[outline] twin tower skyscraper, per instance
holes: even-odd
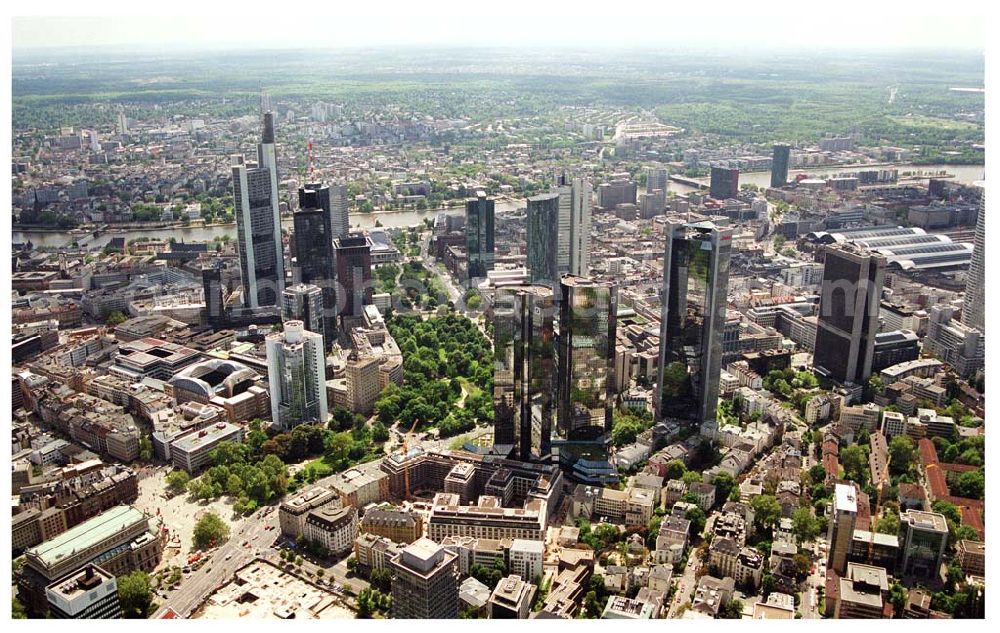
[[[608,455],[617,390],[616,349],[618,290],[615,284],[588,279],[592,187],[584,179],[564,180],[550,193],[527,199],[527,257],[530,285],[498,287],[494,304],[496,367],[494,376],[495,445],[509,446],[514,457],[526,461],[556,459],[571,478],[587,483],[616,482],[618,474]],[[658,386],[654,404],[657,419],[673,419],[700,426],[715,422],[722,354],[722,337],[726,314],[732,232],[708,222],[692,224],[667,220],[665,227]]]

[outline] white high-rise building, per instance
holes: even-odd
[[[552,190],[559,195],[558,233],[557,246],[557,269],[559,274],[571,274],[584,277],[589,273],[590,250],[590,239],[593,189],[590,182],[582,178],[570,179],[566,176],[560,176],[559,181],[560,185]]]
[[[323,337],[319,334],[307,331],[302,321],[286,321],[284,325],[284,331],[270,334],[265,340],[272,416],[272,421],[286,431],[302,423],[316,423],[325,424],[327,420],[327,405]]]
[[[264,115],[262,142],[258,146],[258,163],[247,162],[242,155],[233,157],[233,191],[244,305],[253,308],[276,305],[284,289],[285,273],[278,198],[278,182],[276,153],[274,139],[273,113],[267,111]]]
[[[985,181],[974,183],[979,197],[978,205],[979,209],[974,240],[974,247],[968,273],[964,300],[962,310],[962,323],[981,332],[985,332],[985,223],[986,219],[985,194]]]
[[[646,189],[648,193],[654,190],[661,190],[665,195],[668,191],[669,181],[669,171],[664,168],[654,168],[652,167],[647,170],[647,178]]]
[[[348,194],[346,185],[329,185],[331,225],[333,230],[333,238],[339,238],[346,237],[349,231]]]

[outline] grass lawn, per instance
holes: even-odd
[[[321,457],[307,463],[302,472],[312,476],[315,479],[321,478],[329,475],[333,473],[333,469],[327,461],[325,457]]]

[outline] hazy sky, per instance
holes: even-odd
[[[494,14],[486,13],[470,0],[458,3],[447,0],[438,8],[421,2],[392,8],[392,0],[375,0],[382,15],[350,8],[336,15],[324,16],[273,1],[240,3],[241,8],[222,12],[191,8],[190,17],[137,16],[99,17],[14,17],[11,42],[15,50],[62,47],[118,47],[152,49],[304,48],[415,45],[547,46],[593,48],[638,46],[670,48],[689,46],[744,49],[785,48],[942,48],[983,49],[985,42],[985,20],[974,15],[977,5],[954,0],[936,5],[937,14],[912,0],[896,8],[884,2],[844,0],[817,5],[807,13],[804,2],[774,5],[762,0],[714,8],[714,15],[685,8],[669,9],[675,3],[663,1],[647,6],[631,2],[620,5],[628,10],[614,13],[614,3],[602,2],[603,12],[554,7],[518,0],[507,0],[493,4]],[[182,9],[191,4],[183,0],[169,3],[170,8]]]

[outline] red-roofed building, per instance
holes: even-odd
[[[962,524],[973,528],[978,534],[981,541],[985,541],[985,529],[981,515],[978,509],[967,506],[960,506]]]

